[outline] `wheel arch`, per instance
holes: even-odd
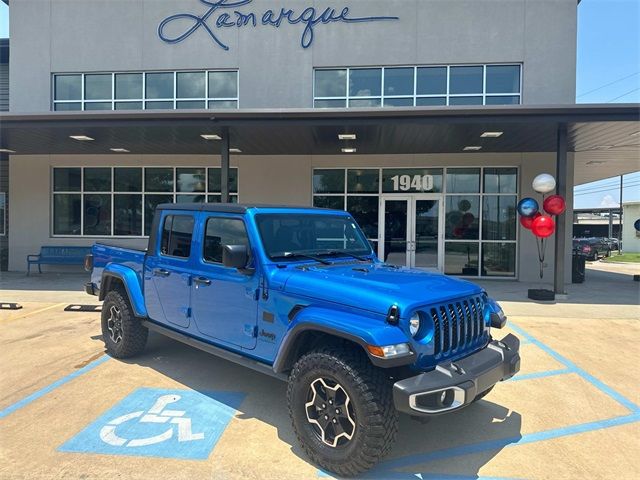
[[[102,274],[100,289],[99,300],[103,300],[109,292],[118,289],[120,286],[127,296],[134,313],[138,317],[146,317],[147,313],[140,283],[134,271],[127,267],[112,264],[107,266],[104,270]]]
[[[273,365],[273,370],[277,373],[287,372],[291,369],[300,356],[319,345],[334,342],[347,342],[361,349],[369,359],[374,366],[385,368],[397,367],[415,362],[415,354],[395,359],[385,359],[371,355],[367,348],[367,345],[382,346],[400,343],[408,343],[408,339],[398,327],[382,322],[378,324],[374,321],[352,314],[340,314],[334,311],[328,311],[312,307],[308,307],[301,310],[294,318],[291,326],[280,346]],[[327,318],[331,318],[335,324],[328,323]]]

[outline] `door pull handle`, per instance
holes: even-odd
[[[203,277],[197,277],[193,280],[195,284],[201,285],[208,286],[212,283],[210,279]]]
[[[171,274],[171,272],[165,269],[155,269],[154,268],[153,273],[154,276],[167,277]]]

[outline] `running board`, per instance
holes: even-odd
[[[159,325],[151,321],[144,320],[140,323],[147,328],[185,344],[199,349],[216,356],[259,372],[280,379],[278,380],[288,381],[287,375],[280,373],[276,373],[271,366],[229,351],[224,349],[196,339],[190,336]]]

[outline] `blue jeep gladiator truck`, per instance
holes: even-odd
[[[347,212],[322,209],[230,204],[161,204],[157,209],[146,251],[96,244],[86,260],[86,268],[93,273],[85,291],[104,300],[101,323],[107,353],[116,358],[127,358],[143,352],[149,329],[242,365],[288,381],[288,406],[293,428],[304,451],[321,468],[350,477],[369,469],[389,451],[396,437],[399,412],[420,418],[460,409],[485,396],[496,383],[512,377],[520,368],[519,340],[511,334],[500,340],[493,339],[490,328],[502,328],[507,320],[498,304],[475,284],[434,273],[380,263],[356,222]]]

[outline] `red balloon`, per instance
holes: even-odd
[[[475,219],[475,217],[472,213],[468,212],[464,214],[462,218],[462,222],[464,226],[468,226],[472,224]]]
[[[555,230],[555,224],[554,220],[550,217],[541,215],[533,220],[532,224],[531,229],[534,235],[539,238],[546,238],[553,234]]]
[[[551,215],[559,215],[565,212],[566,207],[566,203],[563,197],[559,195],[551,195],[545,199],[543,203],[543,207],[546,212]]]
[[[464,234],[464,228],[460,227],[455,227],[452,232],[454,236],[459,238],[463,236]]]
[[[523,227],[527,229],[531,229],[533,221],[537,218],[541,216],[541,212],[536,212],[533,216],[529,217],[520,216],[520,223]]]

